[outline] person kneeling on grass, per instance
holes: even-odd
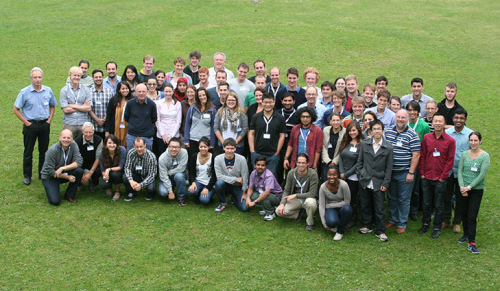
[[[75,141],[79,148],[80,153],[83,159],[82,170],[83,168],[84,173],[81,180],[81,184],[78,188],[78,191],[81,191],[86,184],[89,183],[89,188],[90,192],[94,192],[99,182],[99,179],[101,175],[101,171],[97,171],[99,164],[99,160],[98,158],[101,154],[103,143],[102,138],[99,136],[94,134],[94,125],[90,122],[85,122],[82,127],[82,135],[76,138]]]
[[[134,148],[129,151],[127,155],[123,178],[123,182],[126,188],[128,194],[124,199],[124,201],[129,202],[136,196],[138,191],[140,191],[144,188],[146,188],[147,194],[145,199],[149,201],[152,200],[155,194],[155,181],[157,173],[157,163],[155,154],[146,148],[146,143],[145,139],[141,137],[136,137],[133,143]]]
[[[158,161],[159,165],[159,174],[160,178],[159,191],[159,196],[166,197],[168,194],[168,199],[172,200],[175,199],[175,195],[173,191],[173,183],[176,187],[179,206],[183,206],[187,205],[185,197],[186,195],[186,168],[188,161],[188,155],[187,150],[182,148],[182,142],[180,138],[173,137],[175,138],[170,139],[167,150],[160,156]]]
[[[198,148],[199,152],[192,155],[189,161],[189,180],[191,185],[188,189],[188,194],[196,197],[196,203],[209,204],[214,192],[214,187],[216,180],[216,175],[214,165],[214,161],[215,155],[209,152],[210,142],[209,138],[205,137],[200,138]]]
[[[345,228],[347,224],[351,219],[352,213],[352,208],[350,204],[351,197],[349,188],[347,183],[339,178],[338,168],[331,166],[327,172],[327,179],[321,186],[319,192],[319,212],[322,223],[325,229],[336,232],[334,237],[334,241],[340,241],[343,237]]]
[[[315,170],[308,168],[309,158],[305,153],[302,153],[297,156],[296,164],[296,168],[292,170],[288,173],[282,199],[279,206],[276,210],[276,214],[281,217],[294,219],[299,222],[304,212],[304,209],[307,214],[306,225],[306,230],[314,230],[314,215],[317,209],[318,180],[318,176]]]
[[[262,156],[258,156],[255,160],[254,166],[255,170],[250,174],[250,179],[249,186],[246,197],[246,205],[250,208],[258,204],[264,209],[258,212],[261,215],[265,215],[264,220],[269,221],[273,220],[276,217],[275,212],[276,207],[279,205],[283,191],[272,172],[267,169],[266,157]]]
[[[215,184],[215,191],[217,194],[219,200],[219,204],[215,211],[217,213],[223,212],[227,207],[226,194],[230,193],[232,201],[240,211],[244,212],[249,211],[245,201],[246,193],[248,186],[248,169],[246,159],[242,156],[235,153],[237,142],[232,138],[227,138],[223,144],[223,149],[225,153],[217,156],[214,161],[217,180]]]
[[[49,148],[45,155],[45,160],[41,172],[42,182],[44,186],[49,203],[55,206],[59,205],[61,200],[60,193],[60,184],[70,182],[68,187],[64,196],[65,199],[72,203],[76,203],[76,194],[77,188],[80,183],[83,173],[81,166],[83,161],[77,145],[73,140],[73,136],[71,130],[65,128],[61,133],[58,142]]]
[[[126,155],[126,148],[122,146],[119,146],[119,140],[115,135],[109,134],[104,140],[102,151],[99,157],[99,162],[102,176],[99,182],[100,187],[106,190],[106,195],[111,197],[112,190],[112,186],[115,185],[115,192],[113,198],[114,202],[120,198],[120,185],[122,182],[122,178]]]

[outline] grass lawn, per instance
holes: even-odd
[[[498,146],[500,139],[494,110],[499,89],[500,5],[499,1],[298,1],[272,0],[212,1],[10,1],[0,3],[0,41],[2,45],[0,63],[0,94],[5,103],[0,109],[1,139],[0,215],[1,289],[288,289],[301,290],[353,288],[358,289],[499,289],[499,221],[500,191],[494,186],[499,180]],[[315,66],[322,74],[320,82],[355,73],[361,86],[381,75],[388,77],[390,93],[400,96],[410,93],[410,79],[419,76],[425,81],[424,93],[441,101],[447,81],[458,83],[458,100],[469,112],[468,127],[483,132],[483,148],[490,153],[492,160],[478,222],[477,244],[482,254],[474,256],[455,241],[461,236],[446,229],[438,240],[417,233],[420,224],[410,221],[406,235],[397,235],[394,229],[388,230],[389,243],[381,243],[372,235],[360,235],[352,228],[341,242],[333,243],[332,233],[323,230],[317,216],[315,232],[305,231],[305,222],[297,223],[281,219],[265,223],[254,209],[249,213],[240,213],[232,206],[219,216],[214,213],[215,201],[208,207],[195,205],[191,199],[184,208],[159,198],[150,202],[144,201],[144,193],[131,203],[121,201],[114,203],[102,193],[79,192],[77,204],[62,203],[61,207],[52,207],[48,203],[40,180],[36,179],[27,187],[22,185],[22,125],[12,112],[12,106],[20,89],[29,85],[28,73],[32,67],[39,66],[45,71],[44,85],[50,86],[58,99],[69,68],[83,58],[90,60],[91,69],[103,69],[107,61],[116,60],[120,76],[128,63],[142,69],[142,57],[149,53],[156,57],[155,69],[172,70],[175,56],[186,57],[194,48],[202,52],[202,65],[212,67],[212,53],[223,50],[228,56],[227,67],[236,72],[237,63],[263,58],[269,67],[278,66],[283,72],[292,65],[302,71],[309,66]],[[51,134],[51,144],[55,142],[62,127],[62,111],[57,106]]]

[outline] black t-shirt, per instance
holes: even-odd
[[[285,120],[283,116],[274,111],[269,120],[264,116],[264,111],[261,111],[253,116],[250,125],[250,130],[255,130],[255,142],[254,148],[257,153],[268,156],[273,155],[276,153],[280,136],[280,134],[286,132]],[[266,123],[267,120],[268,126]]]
[[[331,159],[333,159],[333,158],[336,148],[339,136],[339,132],[335,133],[334,134],[333,127],[332,127],[330,131],[330,139],[328,147],[328,154]]]
[[[292,130],[292,128],[297,124],[296,115],[296,111],[294,107],[291,112],[286,112],[283,107],[277,111],[277,112],[283,116],[285,120],[286,127],[285,138],[285,143],[283,147],[284,148],[286,149],[286,147],[288,144],[290,138],[290,134]]]
[[[193,86],[194,85],[197,85],[200,81],[198,75],[198,70],[196,72],[192,72],[190,68],[190,65],[188,65],[184,68],[183,72],[191,77]],[[200,69],[201,67],[202,66],[198,65],[198,69]]]

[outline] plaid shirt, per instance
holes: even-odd
[[[107,107],[110,100],[113,96],[113,91],[106,87],[107,86],[102,86],[102,91],[97,91],[94,85],[91,87],[92,107],[92,111],[97,117],[101,119],[105,119]],[[106,128],[98,126],[96,121],[90,118],[95,128],[95,132],[104,132]]]
[[[125,174],[128,180],[133,180],[133,173],[137,174],[144,180],[139,183],[143,188],[150,184],[155,183],[157,172],[157,162],[156,157],[152,151],[146,149],[144,154],[141,158],[136,152],[135,147],[128,152],[124,169]]]

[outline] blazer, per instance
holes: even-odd
[[[359,181],[359,185],[364,189],[368,186],[371,179],[373,182],[373,187],[375,191],[380,190],[381,185],[388,188],[390,183],[393,165],[393,148],[392,144],[383,138],[381,146],[377,153],[374,153],[373,144],[373,138],[369,138],[362,141],[356,167],[357,167],[356,173],[357,173]]]
[[[326,126],[323,131],[324,138],[323,138],[322,159],[323,163],[327,165],[331,163],[332,159],[329,157],[328,152],[328,145],[330,141],[330,133],[332,126]],[[339,147],[345,133],[345,128],[341,127],[341,129],[339,132],[339,136],[334,154],[333,160],[336,166],[337,165],[339,164]]]

